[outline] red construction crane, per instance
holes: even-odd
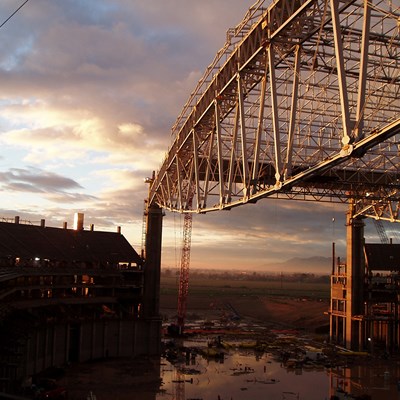
[[[379,220],[373,219],[374,224],[380,238],[382,244],[389,244],[390,242],[390,241],[389,237],[388,237],[384,226],[382,220]]]
[[[191,245],[192,221],[192,213],[186,213],[184,217],[183,232],[183,241],[181,257],[180,274],[179,284],[178,301],[178,318],[177,316],[178,333],[181,334],[183,333],[186,315],[189,278],[190,255]]]

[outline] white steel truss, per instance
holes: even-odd
[[[400,0],[278,0],[272,4],[259,0],[249,10],[241,23],[235,28],[228,31],[226,44],[218,53],[184,106],[172,129],[173,142],[150,189],[150,201],[172,211],[187,212],[205,212],[229,208],[268,197],[337,202],[347,202],[350,198],[355,200],[356,214],[398,220],[400,195]]]

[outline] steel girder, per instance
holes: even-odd
[[[228,31],[226,44],[218,53],[191,95],[172,129],[173,141],[150,189],[150,200],[169,210],[183,212],[205,212],[229,208],[268,197],[339,202],[355,199],[357,214],[384,217],[387,213],[392,220],[397,220],[400,196],[400,140],[400,0],[279,0],[270,5],[260,0],[255,3],[237,27]]]

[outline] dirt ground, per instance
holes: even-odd
[[[191,295],[188,302],[187,317],[188,322],[192,319],[196,319],[213,320],[218,319],[223,320],[229,320],[236,316],[240,318],[251,319],[258,323],[272,327],[298,329],[307,331],[311,333],[316,329],[329,325],[329,317],[327,314],[329,307],[329,301],[320,299],[311,299],[282,296],[225,296],[222,298],[216,298],[210,299],[204,296],[196,295]],[[175,295],[167,294],[161,296],[161,313],[165,318],[173,319],[176,314],[176,304],[177,300]]]

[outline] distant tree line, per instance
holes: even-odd
[[[190,279],[228,280],[247,281],[272,281],[293,282],[330,283],[330,275],[320,275],[312,273],[285,273],[257,272],[253,271],[249,272],[236,270],[220,270],[192,269],[190,272]],[[175,277],[178,279],[180,271],[176,268],[162,268],[161,274],[165,277]]]

